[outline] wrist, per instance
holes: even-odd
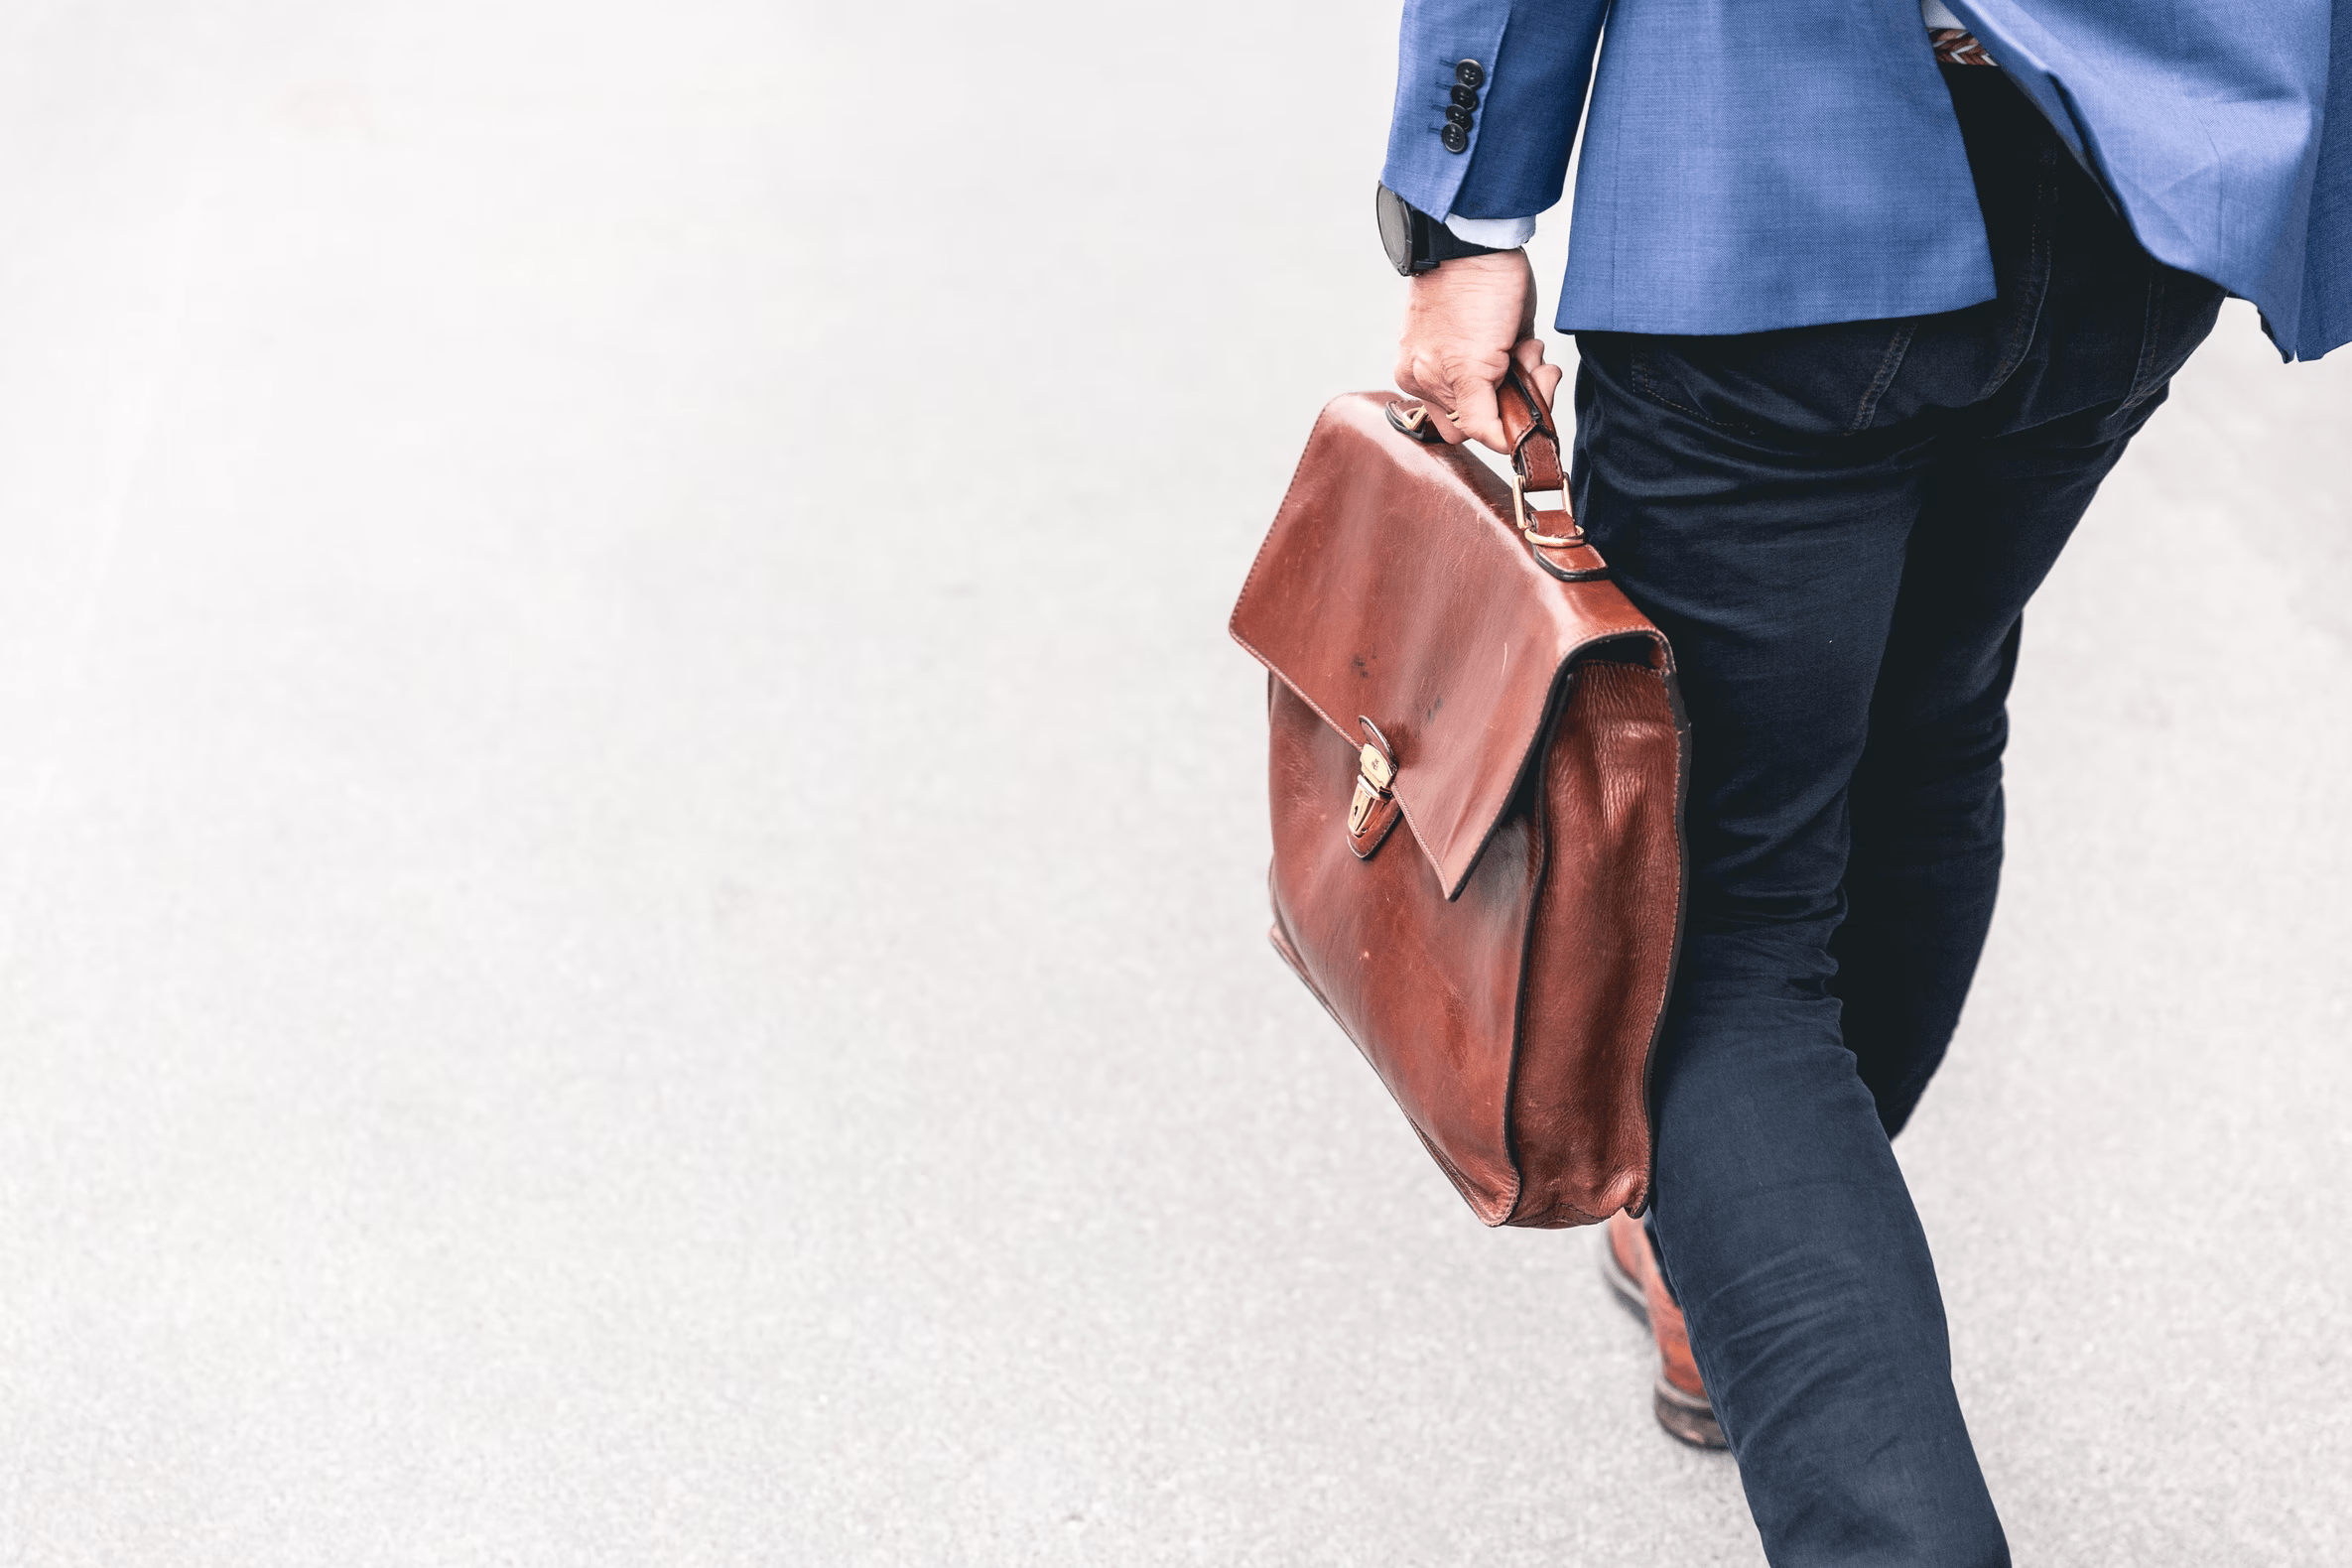
[[[1408,280],[1414,295],[1461,297],[1466,292],[1480,295],[1506,294],[1515,299],[1532,289],[1532,272],[1524,250],[1514,249],[1454,258],[1413,276]]]
[[[1439,268],[1461,273],[1516,274],[1527,265],[1524,249],[1513,248],[1504,250],[1493,250],[1473,255],[1460,256],[1439,264]]]

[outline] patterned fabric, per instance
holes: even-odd
[[[1935,58],[1940,65],[1997,66],[1997,63],[1986,53],[1982,44],[1969,31],[1953,28],[1930,28],[1929,35]]]

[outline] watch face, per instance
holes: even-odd
[[[1410,276],[1413,270],[1411,207],[1395,193],[1382,185],[1376,191],[1375,203],[1380,237],[1389,260],[1400,274]]]

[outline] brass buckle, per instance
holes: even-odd
[[[1349,832],[1352,837],[1360,837],[1377,805],[1390,798],[1394,775],[1393,764],[1378,746],[1367,741],[1360,750],[1360,775],[1355,787],[1349,815]]]
[[[1514,468],[1510,476],[1515,524],[1529,545],[1546,548],[1573,548],[1585,544],[1585,538],[1580,528],[1575,525],[1572,513],[1563,508],[1563,514],[1570,517],[1570,532],[1564,535],[1550,535],[1537,532],[1530,519],[1535,515],[1525,503],[1525,477]],[[1561,492],[1565,503],[1567,497],[1564,487]]]

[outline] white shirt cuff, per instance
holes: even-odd
[[[1536,231],[1537,219],[1532,216],[1502,218],[1474,218],[1456,215],[1445,219],[1445,225],[1456,237],[1469,243],[1500,249],[1511,249],[1525,245]]]

